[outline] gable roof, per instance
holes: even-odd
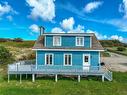
[[[33,47],[33,50],[48,50],[46,49],[51,50],[57,50],[55,49],[60,50],[58,49],[62,50],[60,49],[64,50],[68,49],[66,50],[83,50],[81,51],[85,50],[83,51],[88,50],[97,50],[100,51],[98,50],[102,51],[101,50],[103,51],[104,49],[100,43],[97,39],[94,33],[84,33],[84,35],[91,34],[88,36],[92,37],[91,41],[92,39],[92,47],[91,48],[79,47],[46,47],[44,46],[45,42],[45,36],[47,35],[43,35],[39,36],[35,43]],[[79,34],[75,33],[72,33],[76,36],[76,35],[80,35]],[[69,33],[70,37],[72,34]],[[63,34],[66,35],[68,34]],[[56,36],[56,33],[55,34]]]

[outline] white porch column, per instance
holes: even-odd
[[[99,58],[98,57],[99,67],[101,66],[101,55],[100,55],[100,51],[99,51]],[[99,68],[100,69],[100,68]]]
[[[32,82],[35,82],[35,74],[32,74]]]
[[[78,75],[78,82],[80,82],[80,75]]]
[[[104,75],[102,75],[102,82],[104,82]]]
[[[55,82],[57,82],[58,81],[57,74],[55,76]]]
[[[36,70],[37,68],[37,50],[36,52]]]

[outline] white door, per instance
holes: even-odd
[[[90,54],[83,54],[83,70],[88,71],[89,71],[90,65]]]

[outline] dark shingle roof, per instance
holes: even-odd
[[[46,47],[44,46],[45,42],[44,40],[45,36],[46,35],[39,36],[39,37],[35,43],[33,47],[33,49],[53,49],[51,50],[56,49],[64,49],[77,50],[77,49],[82,50],[104,50],[104,49],[100,43],[97,39],[94,33],[91,37],[92,37],[92,47],[91,48],[79,47],[71,47],[73,48],[67,47]]]

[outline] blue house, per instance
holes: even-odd
[[[93,33],[45,33],[41,35],[36,42],[33,48],[36,52],[36,64],[37,66],[44,65],[49,66],[54,68],[56,66],[62,66],[65,68],[72,68],[73,70],[73,67],[80,67],[80,69],[88,71],[88,69],[89,71],[91,66],[92,68],[91,69],[99,69],[100,65],[100,52],[105,50],[103,48]],[[97,67],[97,68],[93,68],[95,67]]]
[[[78,81],[80,81],[80,77],[83,76],[90,76],[88,75],[97,76],[102,76],[102,81],[104,81],[104,77],[105,78],[110,81],[112,80],[112,74],[108,69],[104,69],[100,64],[100,52],[105,50],[97,39],[94,33],[47,33],[41,32],[41,34],[36,41],[34,46],[33,49],[36,53],[36,64],[31,67],[29,66],[24,66],[22,65],[18,66],[18,71],[17,69],[15,70],[16,74],[24,74],[29,73],[27,74],[32,74],[32,78],[34,82],[35,78],[35,74],[42,74],[51,75],[55,75],[55,79],[57,82],[57,76],[60,75],[73,75],[78,76]],[[8,72],[9,74],[13,74],[14,73],[14,69],[12,73],[10,69]],[[26,68],[25,70],[23,69]]]

